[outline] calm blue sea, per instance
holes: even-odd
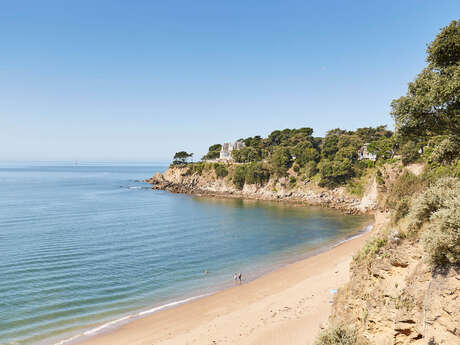
[[[198,198],[151,190],[148,184],[135,181],[150,177],[156,172],[165,170],[166,166],[151,164],[65,163],[0,163],[0,344],[62,344],[69,338],[74,340],[117,325],[116,320],[128,321],[182,300],[209,293],[232,284],[233,273],[239,271],[249,280],[286,263],[307,255],[316,249],[340,241],[365,226],[369,218],[343,215],[335,211],[310,207],[295,207],[266,202]]]

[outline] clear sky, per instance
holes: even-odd
[[[86,0],[70,1],[0,1],[0,160],[103,160],[148,161],[168,160],[175,151],[186,150],[200,157],[211,144],[257,135],[265,136],[275,129],[312,127],[320,137],[329,129],[338,127],[346,129],[383,124],[393,127],[389,113],[391,100],[405,94],[407,83],[425,66],[425,48],[441,28],[460,16],[460,0],[300,1],[238,1],[156,1]]]

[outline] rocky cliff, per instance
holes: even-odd
[[[145,181],[152,184],[154,189],[166,190],[170,192],[212,196],[272,200],[319,205],[336,208],[349,213],[375,212],[383,221],[376,225],[372,238],[355,256],[350,267],[350,282],[339,290],[334,300],[333,311],[324,332],[331,332],[334,342],[319,342],[319,344],[342,344],[343,329],[352,330],[356,340],[347,344],[405,345],[438,344],[455,345],[460,343],[460,267],[456,265],[448,265],[441,269],[435,269],[428,263],[426,251],[419,236],[409,236],[390,220],[389,213],[382,201],[386,197],[385,192],[406,170],[419,176],[423,170],[423,165],[415,164],[406,168],[399,165],[390,165],[380,168],[386,187],[378,185],[374,176],[369,176],[362,197],[351,196],[343,187],[329,190],[318,187],[313,181],[291,184],[287,178],[271,179],[265,185],[245,184],[241,190],[235,187],[229,177],[217,177],[213,169],[203,170],[200,174],[191,172],[185,167],[172,167],[163,173],[159,173]]]
[[[423,234],[429,232],[429,223],[425,223],[417,233],[408,231],[404,222],[394,222],[387,216],[385,221],[375,229],[373,236],[355,256],[350,267],[350,282],[339,290],[335,299],[328,326],[324,332],[351,331],[357,339],[353,344],[404,345],[408,344],[421,345],[460,344],[460,265],[451,263],[435,266],[431,265],[429,258],[431,254],[423,242]],[[414,164],[404,169],[418,175],[422,174],[423,164]],[[390,167],[393,176],[387,177],[387,185],[397,178],[397,169],[402,174],[401,168]],[[379,210],[380,215],[389,214]],[[451,222],[450,226],[458,226]]]
[[[152,189],[163,190],[178,193],[224,197],[282,201],[324,206],[338,209],[351,214],[364,213],[377,209],[377,185],[375,178],[371,177],[362,197],[352,196],[342,187],[331,190],[318,187],[314,182],[299,181],[294,184],[290,183],[288,178],[273,178],[263,185],[251,184],[245,184],[241,190],[235,187],[229,177],[217,177],[215,171],[211,169],[202,171],[201,174],[189,174],[187,167],[171,167],[163,173],[159,173],[144,181],[153,185]]]
[[[340,290],[335,301],[330,321],[334,324],[353,326],[369,344],[383,345],[422,344],[460,344],[460,288],[459,267],[452,266],[440,271],[432,271],[424,260],[423,249],[418,240],[403,240],[398,237],[398,233],[386,231],[377,242],[368,244],[353,262],[350,269],[350,282]],[[364,254],[370,248],[379,246],[378,241],[387,242],[383,249],[372,255],[373,249]]]

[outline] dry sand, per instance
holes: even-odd
[[[154,345],[218,345],[222,344],[241,345],[251,344],[258,345],[312,345],[321,325],[326,321],[330,313],[333,297],[330,290],[341,288],[349,279],[349,266],[353,254],[359,250],[370,235],[369,233],[342,244],[328,251],[284,267],[246,284],[240,285],[194,301],[138,319],[106,334],[100,334],[83,342],[84,345]],[[386,215],[378,212],[372,233],[385,222]]]

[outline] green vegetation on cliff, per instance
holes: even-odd
[[[400,161],[404,165],[417,161],[424,161],[429,164],[431,173],[437,175],[455,175],[459,172],[458,159],[460,152],[460,23],[454,20],[435,39],[427,48],[427,65],[413,82],[409,83],[408,93],[392,102],[392,112],[397,130],[395,134],[384,126],[359,128],[354,131],[343,130],[338,128],[330,130],[323,138],[313,136],[313,129],[308,127],[293,129],[275,130],[266,137],[256,136],[240,139],[245,146],[232,152],[233,163],[238,167],[233,169],[216,168],[216,176],[229,178],[240,190],[246,184],[255,184],[262,185],[272,178],[292,178],[299,182],[315,181],[321,187],[334,188],[341,185],[348,185],[348,190],[361,193],[361,178],[367,174],[370,168],[376,170],[378,181],[383,180],[380,168],[387,163]],[[210,147],[202,162],[194,163],[189,172],[201,174],[204,162],[217,159],[223,145],[215,144]],[[186,164],[189,157],[184,151],[176,153],[174,164]]]
[[[392,102],[392,114],[395,120],[396,134],[382,126],[362,128],[351,131],[333,128],[322,138],[314,137],[312,128],[275,130],[265,138],[258,136],[241,139],[245,146],[232,152],[233,161],[213,161],[222,147],[214,144],[200,163],[178,162],[187,166],[179,171],[183,175],[202,175],[202,179],[191,178],[192,182],[211,180],[213,187],[234,186],[230,193],[243,188],[248,195],[254,191],[271,192],[275,195],[294,195],[289,190],[305,195],[319,187],[331,188],[346,186],[335,195],[342,195],[343,190],[356,196],[378,195],[377,219],[383,218],[370,240],[355,257],[351,265],[351,282],[336,294],[330,325],[317,340],[318,345],[390,343],[414,343],[426,337],[429,330],[441,330],[430,343],[455,343],[458,321],[454,316],[459,315],[457,282],[460,267],[460,24],[455,20],[442,31],[428,47],[427,66],[408,87],[407,94]],[[264,191],[253,186],[268,186]],[[319,193],[329,194],[320,188]]]
[[[427,65],[409,86],[406,95],[392,102],[392,114],[395,120],[396,134],[379,141],[381,151],[396,150],[399,160],[393,160],[390,155],[385,157],[390,164],[376,164],[376,175],[380,197],[380,210],[390,211],[391,219],[381,227],[355,257],[352,263],[350,281],[336,296],[329,328],[318,337],[316,345],[330,345],[368,343],[391,343],[406,344],[410,343],[449,344],[458,342],[457,326],[459,318],[457,279],[460,268],[460,21],[453,21],[439,33],[427,49]],[[419,162],[406,168],[403,166],[415,161]],[[375,149],[369,145],[368,150]]]
[[[313,130],[309,128],[274,130],[266,139],[258,136],[241,139],[246,144],[242,149],[232,151],[233,163],[241,168],[233,169],[231,179],[238,188],[243,188],[244,184],[252,184],[263,185],[271,178],[292,177],[300,181],[308,181],[315,177],[321,186],[332,188],[346,183],[356,177],[358,178],[364,174],[369,166],[373,166],[374,162],[364,159],[359,161],[358,151],[366,144],[369,152],[377,157],[377,163],[382,164],[395,156],[397,144],[392,132],[383,126],[374,128],[360,128],[355,131],[348,131],[340,129],[334,129],[328,132],[324,138],[312,137]],[[209,152],[203,157],[203,161],[191,164],[190,173],[196,173],[201,174],[204,162],[216,159],[222,146],[217,144],[209,147]],[[217,176],[224,177],[228,175],[222,173],[222,167],[215,171]],[[186,164],[183,160],[176,159],[173,164]],[[230,162],[216,163],[224,166]]]

